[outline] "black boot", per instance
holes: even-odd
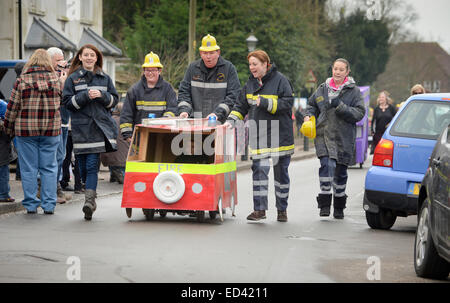
[[[320,194],[316,197],[318,204],[318,208],[320,208],[320,216],[328,216],[330,215],[330,211],[332,196],[331,194]]]
[[[347,195],[345,195],[341,197],[334,197],[334,203],[333,201],[334,210],[333,214],[334,218],[339,219],[343,219],[344,217],[344,210],[346,207],[346,203]]]

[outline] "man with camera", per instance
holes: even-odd
[[[62,174],[62,168],[63,162],[65,158],[67,138],[68,134],[70,114],[62,103],[60,107],[61,123],[61,129],[60,142],[58,147],[57,156],[58,167],[57,180],[57,203],[64,203],[71,198],[71,195],[67,195],[63,193],[62,188],[60,182]],[[50,56],[52,60],[52,64],[55,71],[58,74],[61,85],[61,91],[63,90],[65,82],[67,78],[67,73],[70,66],[64,58],[64,54],[62,50],[56,47],[51,47],[46,51]]]

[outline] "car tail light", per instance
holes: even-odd
[[[379,143],[377,145],[374,152],[373,160],[372,165],[377,166],[392,167],[394,143],[392,141],[384,139],[381,139]]]

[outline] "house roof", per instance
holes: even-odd
[[[436,42],[404,42],[402,43],[398,43],[394,48],[394,52],[403,57],[413,57],[409,54],[413,53],[418,55],[410,59],[420,58],[422,62],[426,62],[431,57],[436,61],[449,77],[450,75],[450,55]],[[418,63],[416,62],[408,62],[411,64]]]
[[[52,27],[42,20],[42,19],[34,17],[33,22],[28,33],[24,46],[29,49],[46,48],[53,47],[57,47],[63,50],[67,50],[76,51],[76,45],[66,38]]]
[[[79,43],[79,47],[80,47],[86,44],[91,44],[95,46],[101,51],[103,55],[111,56],[115,56],[117,57],[122,56],[122,51],[107,40],[102,37],[89,28],[84,28],[83,31],[82,36]]]

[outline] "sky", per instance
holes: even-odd
[[[415,25],[412,29],[419,34],[423,41],[429,42],[432,41],[437,41],[450,55],[450,0],[405,0],[413,6],[419,17]]]
[[[414,25],[407,25],[406,27],[417,33],[420,41],[429,42],[438,42],[444,50],[445,49],[450,55],[450,0],[402,0],[407,4],[411,5],[418,17]],[[358,6],[362,8],[367,8],[368,7],[367,3],[372,3],[379,0],[330,0],[334,3],[345,3]]]

